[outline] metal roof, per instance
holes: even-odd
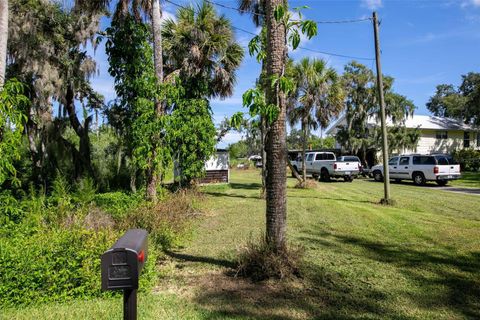
[[[427,115],[415,115],[411,117],[408,117],[405,121],[405,126],[408,128],[419,128],[423,129],[446,130],[457,130],[476,131],[479,129],[467,124],[466,124],[459,120],[451,118],[440,117]],[[326,134],[330,134],[335,133],[337,127],[345,124],[345,115],[343,114],[326,130]],[[370,117],[367,122],[369,126],[375,126],[380,124],[380,120],[375,117]],[[393,126],[391,119],[387,119],[387,126]]]

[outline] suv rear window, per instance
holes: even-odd
[[[448,165],[449,163],[446,157],[440,156],[439,157],[435,157],[437,161],[437,164],[440,165]]]
[[[347,161],[360,162],[359,158],[354,156],[344,156],[343,158],[342,156],[342,161],[347,162]]]
[[[454,165],[459,163],[451,156],[449,155],[437,155],[435,156],[438,165]]]
[[[413,156],[413,164],[416,165],[435,165],[436,163],[435,158],[432,156]]]

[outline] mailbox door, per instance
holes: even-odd
[[[135,251],[127,249],[115,249],[105,252],[102,256],[101,262],[102,264],[102,290],[127,289],[138,289],[139,267],[139,263],[137,254]]]

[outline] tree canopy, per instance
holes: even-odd
[[[456,118],[461,120],[469,124],[480,125],[480,73],[471,72],[465,75],[462,75],[462,83],[457,87],[451,84],[442,84],[437,86],[435,94],[430,99],[426,105],[429,111],[431,111],[436,116]]]

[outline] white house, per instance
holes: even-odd
[[[416,148],[412,150],[403,150],[402,153],[418,153],[422,154],[437,153],[450,153],[455,150],[466,148],[480,149],[480,133],[479,129],[463,123],[464,122],[454,119],[423,115],[414,115],[405,121],[406,128],[418,128],[420,133],[420,137]],[[346,125],[346,120],[345,115],[342,115],[326,130],[326,134],[334,136],[340,127]],[[366,122],[369,127],[380,126],[380,121],[372,117]],[[393,126],[391,119],[387,120],[387,126]],[[338,141],[335,147],[340,148]]]
[[[227,149],[217,149],[215,155],[211,156],[209,160],[205,162],[205,169],[206,173],[204,177],[198,180],[199,183],[227,183],[230,181],[229,160],[229,155]],[[180,168],[179,170],[176,160],[174,163],[174,178],[176,181],[180,174]]]

